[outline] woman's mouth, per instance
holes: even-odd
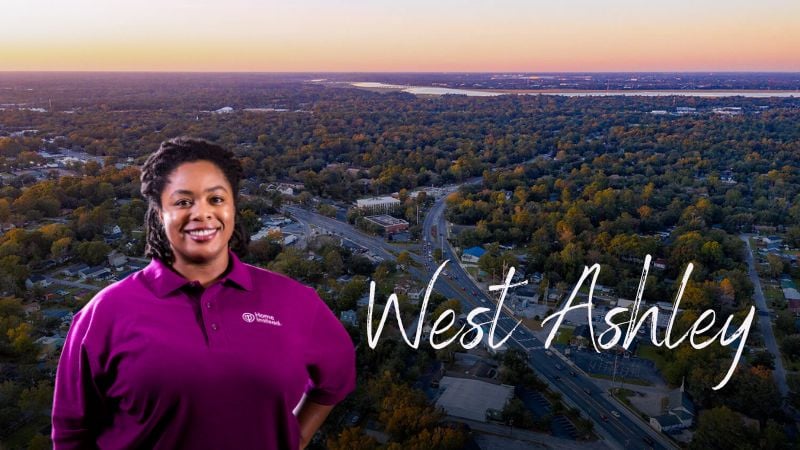
[[[194,241],[197,242],[203,242],[208,241],[212,239],[216,236],[218,232],[218,228],[206,228],[202,229],[198,229],[188,230],[184,232]]]

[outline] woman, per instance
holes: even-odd
[[[355,383],[354,348],[345,329],[312,289],[286,277],[242,263],[237,256],[244,253],[248,240],[236,211],[241,166],[232,153],[207,141],[179,138],[165,142],[143,165],[141,192],[149,203],[146,219],[147,255],[153,259],[146,268],[102,290],[75,316],[62,353],[56,376],[52,435],[55,448],[132,448],[195,449],[304,448],[335,404],[353,390]]]

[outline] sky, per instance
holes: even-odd
[[[37,70],[121,71],[372,72],[454,72],[753,71],[800,71],[800,0],[675,0],[663,1],[621,0],[409,0],[399,1],[377,0],[225,0],[3,0],[0,4],[0,71]]]

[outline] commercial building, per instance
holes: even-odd
[[[389,196],[385,196],[381,197],[373,197],[356,200],[356,206],[357,208],[370,213],[387,213],[400,206],[401,204],[400,200]]]
[[[439,385],[442,392],[436,402],[436,406],[444,409],[448,415],[486,423],[490,414],[502,411],[514,395],[514,386],[501,384],[499,385],[474,379],[457,378],[445,376],[440,381]]]
[[[376,215],[374,216],[368,216],[364,218],[367,221],[381,227],[386,235],[397,233],[407,230],[409,226],[408,222],[402,219],[400,219],[387,215]]]

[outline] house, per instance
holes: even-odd
[[[79,276],[81,271],[89,269],[89,266],[85,264],[78,264],[67,267],[60,272],[66,276],[74,277]]]
[[[26,289],[32,289],[35,287],[46,287],[52,284],[52,281],[47,280],[44,276],[36,274],[29,276],[25,281]]]
[[[298,237],[296,235],[290,234],[286,233],[288,234],[284,234],[283,240],[283,244],[284,246],[288,246],[293,244],[298,241]]]
[[[800,314],[800,293],[797,289],[792,287],[783,288],[783,293],[785,298],[792,313],[796,314]]]
[[[479,246],[475,246],[467,249],[463,251],[461,258],[462,262],[466,264],[477,264],[480,257],[484,255],[486,252],[483,248]]]
[[[41,310],[40,304],[36,301],[23,305],[23,311],[25,312],[26,316],[30,316],[32,314]]]
[[[409,299],[412,303],[417,304],[422,298],[423,300],[426,290],[425,288],[420,288],[418,289],[410,289],[407,293]]]
[[[108,262],[112,267],[117,268],[121,267],[127,263],[127,256],[115,250],[108,255]]]
[[[357,306],[360,307],[366,307],[368,306],[370,301],[370,297],[369,293],[364,293],[357,301]]]
[[[114,274],[112,278],[112,281],[119,281],[140,270],[139,268],[134,268],[132,267],[127,270]]]
[[[56,354],[63,346],[65,341],[64,337],[54,335],[52,336],[43,336],[36,340],[35,343],[41,346],[41,352],[39,356],[40,361],[47,359],[52,356]]]
[[[89,279],[96,279],[100,280],[110,278],[113,274],[108,268],[100,266],[95,266],[79,272],[82,280]]]
[[[794,314],[796,316],[800,315],[800,300],[794,299],[787,299],[788,308],[790,312]]]
[[[356,311],[352,310],[348,310],[340,312],[340,319],[342,323],[350,325],[357,328],[357,315]]]
[[[530,286],[519,286],[513,290],[513,298],[521,308],[526,308],[529,304],[538,303],[539,295],[536,289]]]
[[[117,225],[115,225],[104,233],[104,241],[108,244],[110,244],[117,241],[123,237],[122,229]]]

